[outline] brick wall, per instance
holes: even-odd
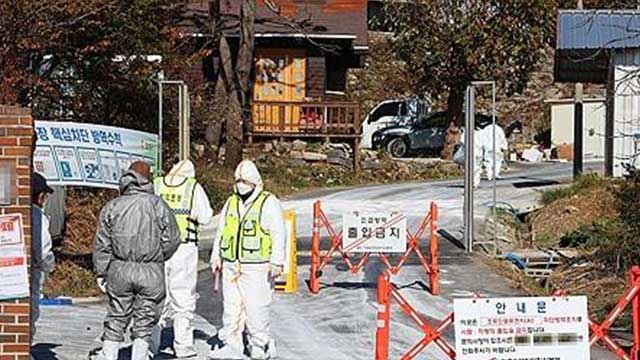
[[[31,233],[31,225],[30,206],[31,202],[30,185],[33,131],[33,123],[29,109],[5,106],[0,106],[0,160],[3,164],[7,163],[15,167],[16,172],[17,198],[9,205],[0,205],[0,214],[21,213],[23,217],[25,240],[27,247],[27,254],[30,255]],[[6,360],[29,359],[30,343],[29,315],[30,311],[29,299],[8,301],[0,301],[0,360]]]

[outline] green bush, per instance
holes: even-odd
[[[640,170],[630,168],[628,169],[629,173],[616,191],[617,207],[619,211],[620,220],[629,228],[628,230],[640,241]]]
[[[568,186],[553,189],[544,191],[541,193],[540,202],[543,205],[547,205],[560,199],[571,197],[584,190],[593,188],[607,183],[607,179],[604,178],[595,173],[591,173],[580,176],[575,182]]]

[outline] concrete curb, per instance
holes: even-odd
[[[84,305],[99,304],[107,301],[106,296],[99,296],[97,297],[86,297],[82,298],[62,297],[57,298],[53,299],[40,299],[40,306],[61,306]]]

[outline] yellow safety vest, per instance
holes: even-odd
[[[262,191],[247,211],[243,218],[240,218],[239,205],[241,200],[239,196],[235,194],[230,197],[225,216],[225,224],[222,233],[220,248],[220,257],[226,261],[232,262],[237,260],[242,263],[269,263],[272,250],[272,240],[271,236],[261,225],[262,208],[266,200],[272,194]]]
[[[180,231],[181,239],[183,243],[192,242],[198,243],[199,224],[197,220],[191,217],[193,207],[194,195],[197,182],[195,178],[186,178],[180,185],[168,185],[163,177],[154,179],[154,187],[155,193],[163,199],[169,206],[172,210],[174,214]]]

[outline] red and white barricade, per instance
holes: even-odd
[[[392,265],[387,254],[382,252],[370,253],[372,252],[363,253],[356,261],[349,252],[369,238],[362,238],[347,248],[343,247],[342,232],[335,231],[321,207],[321,202],[317,201],[314,205],[312,247],[309,288],[312,293],[317,294],[320,289],[320,277],[322,276],[324,267],[330,263],[333,255],[338,251],[351,272],[355,274],[364,266],[372,254],[377,255],[392,274],[397,274],[409,258],[411,254],[415,254],[429,279],[430,292],[434,295],[439,295],[439,272],[437,226],[438,211],[436,203],[431,203],[429,211],[422,220],[416,232],[412,233],[406,230],[407,248],[396,265]],[[329,236],[331,247],[325,252],[321,254],[321,231],[323,227]],[[420,248],[420,239],[429,229],[429,255],[423,254]],[[392,224],[396,217],[388,222]]]
[[[378,310],[376,340],[376,347],[375,360],[389,360],[389,354],[390,331],[391,313],[391,305],[392,301],[397,302],[401,307],[404,313],[411,318],[424,333],[424,337],[400,358],[403,360],[408,360],[413,359],[417,356],[430,345],[435,344],[446,355],[451,359],[455,359],[455,348],[445,340],[442,335],[446,328],[453,324],[454,318],[453,312],[450,314],[435,327],[430,326],[426,319],[412,307],[410,303],[405,299],[391,281],[388,273],[385,272],[379,276],[378,285]]]
[[[591,347],[601,344],[620,359],[625,360],[640,360],[640,267],[634,265],[629,272],[629,285],[615,307],[601,324],[590,319],[589,323],[591,335],[589,343]],[[435,327],[430,326],[424,316],[415,310],[390,281],[390,275],[386,272],[379,276],[378,285],[378,308],[375,357],[376,360],[389,360],[390,329],[391,319],[391,304],[394,300],[400,305],[404,313],[411,318],[424,333],[424,337],[406,353],[400,359],[409,360],[414,358],[430,345],[436,345],[447,356],[451,359],[456,359],[455,348],[443,338],[443,333],[446,328],[454,323],[454,313],[450,314]],[[621,316],[630,304],[632,308],[632,319],[633,341],[630,347],[624,347],[615,340],[610,334],[610,330],[615,321]],[[566,296],[567,292],[556,292],[553,296]]]

